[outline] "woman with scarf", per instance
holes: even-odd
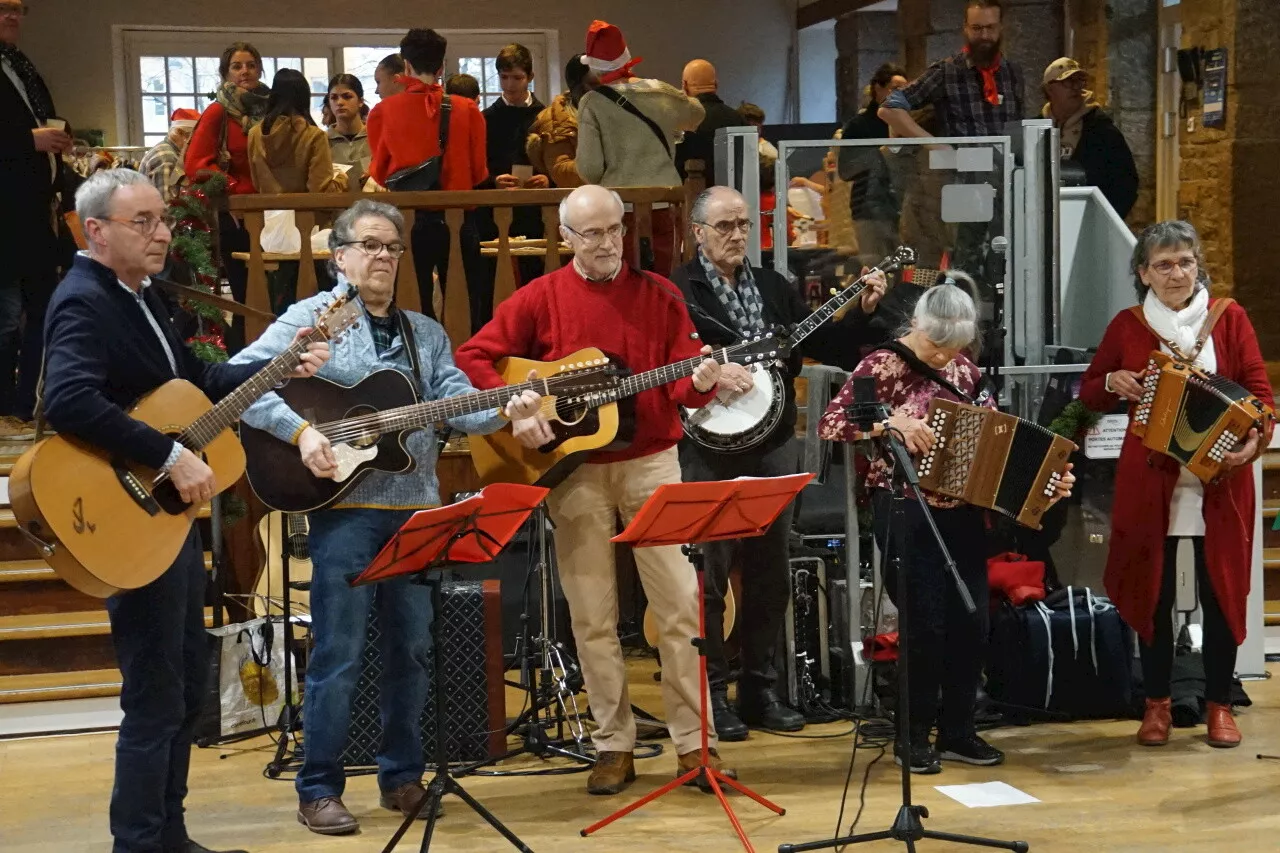
[[[1174,652],[1172,613],[1175,596],[1176,556],[1180,539],[1191,539],[1204,629],[1203,651],[1209,746],[1236,747],[1242,739],[1232,717],[1230,699],[1237,647],[1244,639],[1255,511],[1253,475],[1250,465],[1270,443],[1271,423],[1261,435],[1252,429],[1243,444],[1226,455],[1223,475],[1206,485],[1170,457],[1147,450],[1136,435],[1126,434],[1117,466],[1112,519],[1112,536],[1104,578],[1107,591],[1127,623],[1139,633],[1146,707],[1137,738],[1140,745],[1159,746],[1168,742],[1171,720],[1171,674]],[[1139,236],[1132,263],[1140,307],[1122,312],[1113,319],[1083,380],[1079,399],[1095,411],[1109,411],[1123,399],[1132,403],[1141,397],[1144,370],[1152,350],[1174,353],[1202,369],[1238,383],[1270,407],[1274,401],[1257,339],[1246,312],[1236,303],[1210,298],[1207,275],[1202,272],[1200,240],[1194,227],[1183,221],[1164,221],[1149,227]],[[1199,339],[1207,329],[1212,331],[1200,346]]]
[[[193,184],[214,174],[226,175],[228,195],[255,193],[248,151],[248,134],[267,112],[271,90],[261,84],[262,61],[260,52],[248,42],[235,42],[223,52],[219,67],[222,84],[214,96],[214,103],[205,109],[188,145],[184,157],[184,170]],[[222,262],[235,299],[243,303],[247,294],[247,268],[244,262],[233,259],[233,253],[249,251],[250,242],[247,230],[225,210],[219,213],[219,245]],[[236,317],[227,343],[232,354],[244,346],[243,318]]]

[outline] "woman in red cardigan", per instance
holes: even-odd
[[[215,173],[227,175],[227,194],[252,194],[256,192],[250,168],[247,139],[249,131],[260,122],[267,110],[270,89],[261,84],[262,66],[261,53],[248,42],[235,42],[222,53],[219,69],[223,83],[214,96],[214,102],[205,109],[185,151],[184,168],[189,180],[194,182]],[[232,253],[249,251],[249,236],[243,225],[223,210],[219,215],[219,245],[221,258],[234,298],[243,304],[247,294],[247,265],[233,258]],[[243,347],[243,319],[237,316],[227,342],[232,354]]]
[[[1253,429],[1242,446],[1227,454],[1223,475],[1206,486],[1169,456],[1148,450],[1134,434],[1126,434],[1117,466],[1112,518],[1112,537],[1105,574],[1105,587],[1126,621],[1139,633],[1146,700],[1145,714],[1137,738],[1141,745],[1158,746],[1168,742],[1171,721],[1170,686],[1174,651],[1172,613],[1175,594],[1175,559],[1180,538],[1191,539],[1203,619],[1208,741],[1214,747],[1236,747],[1242,739],[1232,717],[1230,698],[1237,646],[1244,640],[1255,506],[1251,464],[1269,444],[1271,423],[1261,436]],[[1141,233],[1132,261],[1142,317],[1130,309],[1114,317],[1083,379],[1080,398],[1091,409],[1107,412],[1122,400],[1139,400],[1144,369],[1153,350],[1172,352],[1171,343],[1198,367],[1240,384],[1269,406],[1274,402],[1255,332],[1245,311],[1238,304],[1229,305],[1197,354],[1196,341],[1214,305],[1201,264],[1200,240],[1194,228],[1186,222],[1168,221],[1155,224]]]

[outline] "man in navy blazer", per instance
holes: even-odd
[[[120,169],[95,173],[76,193],[76,207],[90,249],[80,254],[50,301],[45,323],[46,363],[44,406],[48,421],[59,433],[76,437],[124,459],[167,474],[185,502],[199,505],[214,497],[214,473],[198,456],[165,434],[129,417],[126,411],[137,399],[176,377],[190,381],[215,401],[229,394],[267,363],[233,365],[203,363],[180,339],[158,296],[149,289],[150,277],[164,268],[171,236],[166,205],[148,178],[135,171]],[[139,589],[124,591],[106,601],[122,681],[121,704],[124,715],[119,731],[110,821],[115,853],[206,853],[207,849],[188,838],[183,816],[191,743],[208,672],[203,613],[206,585],[200,534],[194,525],[175,563],[157,580]],[[328,344],[311,344],[294,375],[311,377],[328,358]]]

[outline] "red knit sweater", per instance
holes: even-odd
[[[195,181],[201,172],[220,172],[217,163],[222,141],[222,127],[226,124],[226,144],[230,159],[230,173],[228,177],[228,194],[252,194],[256,192],[250,169],[246,136],[238,121],[228,121],[221,103],[214,102],[206,108],[187,146],[184,156],[184,169],[189,181]]]
[[[685,307],[673,294],[679,292],[675,285],[655,275],[656,285],[628,267],[611,283],[591,283],[582,278],[571,264],[527,284],[498,306],[492,321],[456,351],[456,362],[478,388],[487,389],[504,384],[493,363],[508,356],[554,361],[585,347],[596,347],[634,374],[698,355],[701,346]],[[643,457],[673,447],[683,435],[677,405],[697,407],[709,402],[714,393],[697,393],[689,377],[676,382],[641,392],[635,399],[636,416],[635,435],[630,446],[620,451],[591,453],[590,463],[608,463]]]

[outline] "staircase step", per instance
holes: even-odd
[[[80,637],[110,634],[110,625],[107,611],[103,609],[96,611],[80,611],[45,614],[29,614],[0,617],[0,642],[9,641],[38,640],[67,637]],[[212,625],[212,608],[205,608],[205,626]]]
[[[77,671],[0,676],[0,704],[87,698],[118,696],[121,688],[121,673],[115,669]]]
[[[1280,547],[1269,547],[1264,549],[1264,569],[1280,569]]]

